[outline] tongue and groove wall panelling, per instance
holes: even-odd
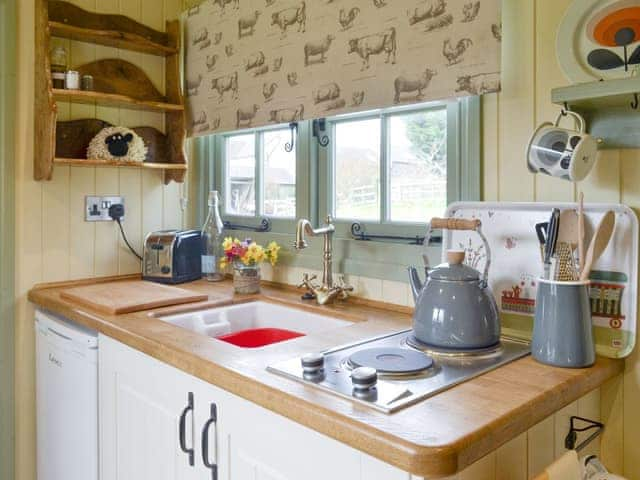
[[[135,169],[56,166],[51,182],[34,182],[33,177],[33,110],[34,0],[19,0],[18,5],[18,31],[17,54],[19,75],[17,104],[16,225],[16,364],[16,479],[35,480],[35,466],[33,462],[35,439],[33,309],[26,299],[26,293],[35,283],[128,273],[140,271],[139,263],[122,244],[116,224],[110,223],[84,223],[84,196],[96,194],[123,194],[126,205],[125,228],[133,244],[141,251],[143,235],[150,230],[184,227],[184,217],[180,200],[185,190],[173,182],[168,186],[163,185],[163,175],[161,171]],[[164,31],[166,20],[177,18],[182,10],[181,0],[72,0],[74,4],[86,9],[103,13],[122,13]],[[53,39],[52,44],[66,46],[69,64],[74,67],[102,58],[124,58],[140,65],[159,89],[164,92],[164,59],[144,54],[125,52],[113,48],[61,39]],[[164,131],[163,115],[117,108],[59,102],[59,120],[95,118],[127,126],[149,125]]]
[[[637,406],[640,402],[640,346],[637,341],[635,351],[627,358],[623,384],[624,395],[623,400],[623,420],[624,472],[625,476],[632,480],[640,479],[640,428],[640,410]],[[620,182],[621,198],[622,202],[633,207],[638,215],[640,211],[640,150],[620,150],[621,177]]]
[[[562,72],[556,59],[556,32],[559,20],[572,0],[538,0],[535,5],[535,92],[534,125],[547,121],[554,121],[560,110],[558,106],[553,104],[549,101],[550,89],[565,85],[569,83]],[[535,179],[535,200],[544,199],[550,201],[572,201],[574,197],[574,188],[572,183],[553,177],[545,175],[537,175]],[[563,119],[563,125],[572,126],[571,120]],[[519,153],[524,156],[526,141]]]
[[[41,183],[33,181],[33,126],[34,82],[33,78],[34,64],[34,7],[33,0],[16,2],[19,40],[16,44],[17,73],[16,138],[16,173],[15,196],[16,208],[15,217],[16,277],[15,294],[17,298],[15,313],[15,384],[15,479],[35,480],[34,450],[35,446],[35,409],[34,394],[35,388],[34,375],[35,365],[34,346],[33,309],[26,299],[26,293],[33,284],[43,280],[43,215],[42,207],[43,189]]]
[[[533,178],[528,172],[522,154],[534,127],[535,77],[535,14],[536,2],[531,0],[511,0],[503,2],[502,41],[502,91],[499,98],[499,123],[493,128],[499,128],[500,135],[498,167],[499,179],[499,195],[501,200],[534,200],[534,192],[535,186]],[[521,161],[510,161],[517,158]],[[489,124],[484,128],[492,128]]]
[[[569,84],[556,58],[556,31],[571,0],[545,0],[527,1],[515,0],[503,3],[503,80],[501,93],[483,97],[483,195],[486,200],[521,201],[575,201],[579,191],[584,191],[586,202],[623,202],[638,210],[640,206],[640,151],[634,150],[600,152],[593,172],[577,186],[548,177],[530,175],[526,169],[525,146],[534,128],[541,122],[554,120],[559,110],[550,100],[550,88]],[[640,356],[636,351],[626,360],[627,366],[624,380],[615,380],[578,402],[577,411],[593,419],[598,411],[607,425],[602,442],[602,457],[613,472],[623,474],[633,480],[640,480],[640,430],[626,426],[640,424],[640,414],[635,407],[640,400]],[[565,434],[568,418],[577,408],[571,404],[553,417],[553,424],[547,420],[528,431],[528,469],[530,477],[553,458],[562,452],[561,436]],[[549,448],[549,437],[554,438],[553,449]]]
[[[142,201],[126,202],[127,199],[142,199],[142,183],[141,176],[143,172],[139,169],[122,169],[118,169],[120,192],[125,198],[126,211],[124,225],[127,236],[132,245],[141,250],[138,246],[142,245]],[[164,92],[163,70],[161,69],[158,76],[148,70],[149,62],[145,62],[143,54],[138,52],[119,50],[119,57],[143,68],[147,75],[153,79],[154,84],[160,91]],[[140,262],[129,250],[123,242],[118,242],[118,270],[123,273],[132,273],[140,270]],[[142,9],[142,0],[130,0],[120,3],[120,13],[143,23],[147,20],[149,16],[154,17],[154,13],[143,15]],[[142,111],[126,111],[121,108],[120,123],[125,126],[132,127],[146,125],[145,120],[153,119],[159,114],[144,115]],[[163,11],[163,5],[159,4],[154,9],[162,15]],[[164,131],[164,126],[161,121],[160,130]],[[159,29],[164,30],[163,25]]]

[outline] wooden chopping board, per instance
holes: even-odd
[[[62,298],[69,300],[104,313],[115,315],[162,307],[208,300],[208,295],[195,293],[181,288],[150,282],[138,280],[121,281],[102,283],[76,287],[63,290],[60,294]]]

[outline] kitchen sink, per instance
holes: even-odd
[[[156,317],[161,320],[183,328],[245,348],[255,348],[293,339],[301,336],[322,332],[349,325],[351,322],[310,312],[280,304],[262,301],[254,301],[245,303],[209,308],[208,309]]]

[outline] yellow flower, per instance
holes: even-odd
[[[241,259],[242,262],[246,265],[255,265],[263,262],[265,258],[265,252],[263,247],[259,245],[254,242],[252,242],[247,248],[245,253]]]
[[[279,252],[281,248],[275,241],[273,241],[268,244],[266,253],[267,255],[268,260],[269,259],[272,266],[275,266],[278,260],[279,254]]]
[[[230,237],[226,237],[224,240],[222,245],[224,250],[228,250],[232,247],[233,243],[233,239]]]
[[[227,267],[228,263],[226,258],[227,257],[223,258],[219,261],[220,268],[224,270]]]

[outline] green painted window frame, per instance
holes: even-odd
[[[219,191],[222,202],[221,214],[224,220],[236,224],[259,226],[260,221],[264,216],[259,213],[263,198],[263,165],[260,161],[262,146],[260,141],[256,141],[256,167],[255,171],[256,193],[256,209],[257,215],[253,216],[227,214],[225,204],[227,196],[226,185],[226,144],[228,138],[235,135],[256,134],[277,130],[289,130],[288,126],[280,124],[272,126],[252,129],[247,129],[237,132],[230,132],[209,137],[206,145],[207,151],[206,155],[212,162],[208,169],[213,178],[209,182],[211,188]],[[300,180],[310,178],[310,162],[306,161],[310,157],[309,125],[305,122],[301,122],[298,127],[298,134],[295,140],[296,160],[296,214],[294,218],[269,217],[272,224],[272,230],[276,232],[288,232],[295,228],[295,224],[298,218],[306,218],[310,217],[309,190],[309,183]]]
[[[443,108],[447,108],[447,203],[464,200],[480,200],[480,101],[478,97],[464,97],[458,99],[405,106],[353,114],[327,119],[329,138],[333,140],[333,129],[336,123],[348,120],[372,118],[387,118],[391,115]],[[332,200],[329,193],[333,191],[331,181],[333,177],[331,156],[333,141],[326,147],[319,146],[311,133],[311,121],[298,122],[298,134],[295,140],[297,181],[296,188],[296,219],[270,218],[274,232],[287,233],[293,230],[297,218],[309,218],[315,225],[333,211]],[[199,162],[200,173],[197,178],[201,179],[199,188],[204,192],[211,189],[219,190],[224,203],[226,196],[226,176],[225,147],[227,138],[236,135],[288,129],[285,124],[225,133],[203,138],[197,143],[196,152],[198,158],[209,158],[209,162]],[[373,229],[369,233],[392,233],[406,235],[424,234],[427,218],[424,223],[392,222],[362,222]],[[222,217],[230,222],[258,226],[261,216],[228,215],[223,207]],[[358,219],[346,220],[336,220],[338,227],[338,235],[348,239],[350,224]],[[256,162],[255,183],[261,186],[262,168],[261,162]],[[199,205],[197,218],[204,219],[207,209]],[[262,200],[259,187],[256,193],[256,204],[257,210]],[[256,142],[256,158],[260,147],[259,142]]]
[[[456,191],[455,196],[450,196],[450,201],[472,201],[481,199],[481,103],[479,97],[467,97],[445,102],[449,110],[448,153],[448,179],[452,184],[448,191]],[[427,256],[431,264],[437,264],[441,258],[441,248],[437,242],[429,247],[382,241],[357,241],[346,235],[337,234],[334,240],[334,269],[336,273],[407,282],[406,266],[422,262],[423,255]],[[308,218],[314,226],[322,222],[326,208],[320,208],[322,191],[326,191],[326,181],[322,172],[326,170],[326,153],[313,136],[311,121],[299,122],[296,141],[297,163],[297,194],[300,199],[297,203],[297,218]],[[194,144],[196,176],[194,187],[197,191],[195,198],[202,199],[194,208],[200,226],[204,221],[207,210],[206,204],[207,192],[212,189],[223,189],[222,140],[224,134],[197,138]],[[318,270],[322,268],[322,239],[311,239],[309,248],[298,252],[291,247],[295,233],[295,220],[273,220],[273,231],[264,233],[233,231],[235,236],[250,236],[261,244],[275,239],[282,247],[280,264],[284,266]],[[251,217],[226,217],[225,220],[257,224],[260,219]],[[430,104],[408,106],[417,109]],[[283,124],[273,128],[284,128]],[[422,226],[421,235],[426,229]]]
[[[325,148],[320,148],[318,159],[318,183],[320,218],[331,215],[335,218],[334,191],[333,182],[336,174],[334,170],[335,134],[335,126],[341,122],[371,119],[381,119],[381,160],[380,164],[381,200],[381,221],[376,221],[357,219],[334,219],[338,237],[351,238],[350,227],[353,222],[359,222],[366,227],[367,233],[385,235],[397,235],[410,237],[423,236],[429,219],[419,223],[392,221],[384,219],[389,208],[387,194],[388,141],[387,134],[389,117],[404,113],[417,113],[422,111],[447,109],[447,204],[463,200],[480,200],[480,102],[478,97],[463,97],[463,98],[383,109],[361,113],[349,114],[327,119],[327,133],[331,143]]]

